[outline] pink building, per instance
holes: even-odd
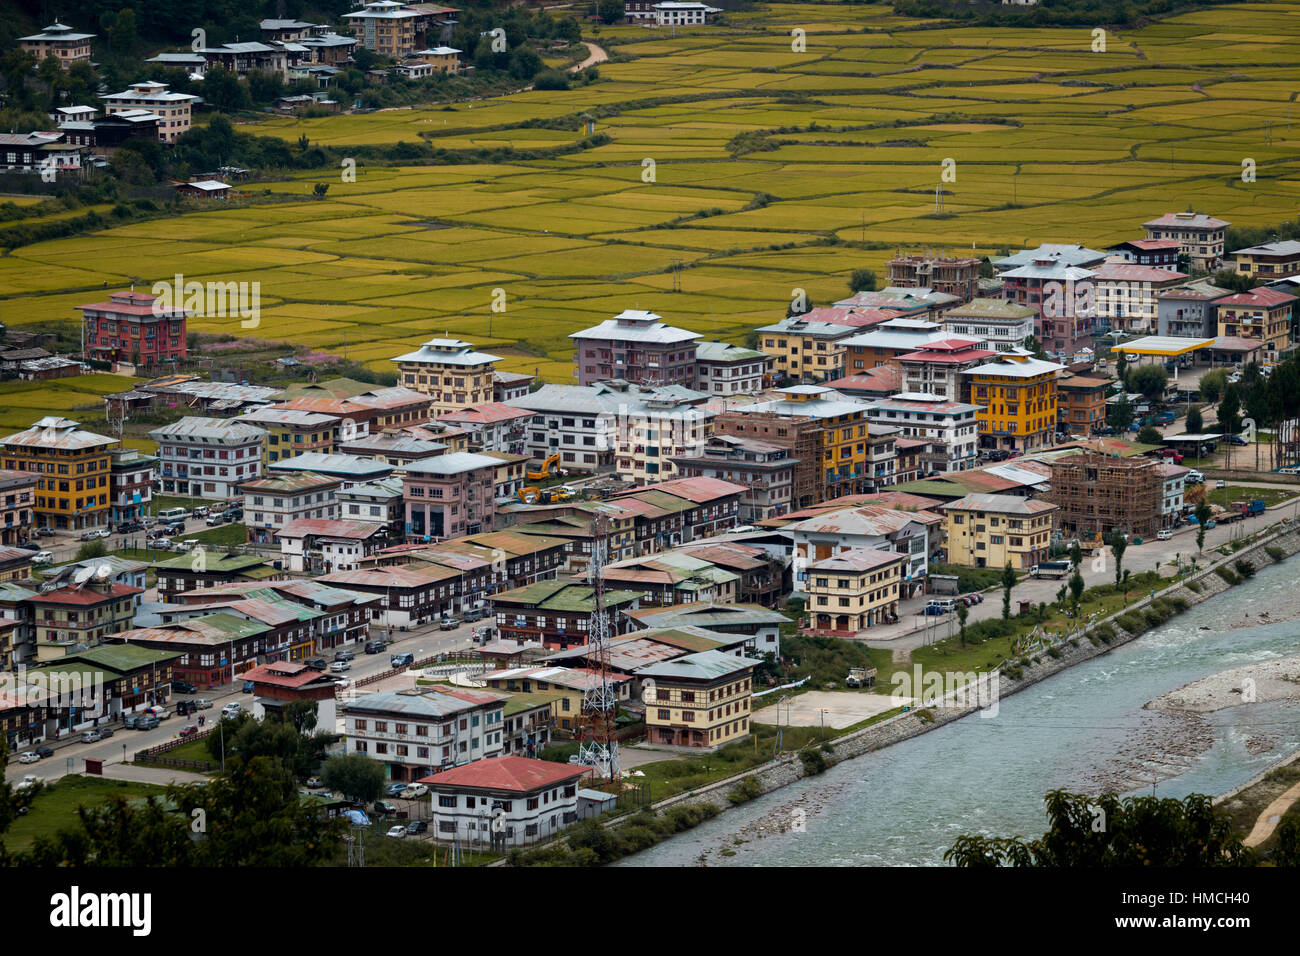
[[[502,460],[481,454],[458,452],[412,462],[406,466],[403,487],[406,541],[411,542],[435,541],[491,530],[495,511],[495,474]]]
[[[695,347],[693,340],[700,338],[700,334],[665,325],[657,314],[641,310],[626,310],[617,316],[569,336],[575,343],[575,361],[579,385],[589,385],[597,382],[618,379],[649,386],[677,384],[693,388],[695,381]]]

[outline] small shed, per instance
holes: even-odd
[[[598,816],[608,810],[614,809],[617,804],[617,794],[586,788],[580,788],[577,792],[577,811],[579,820],[591,817]]]

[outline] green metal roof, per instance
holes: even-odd
[[[232,572],[261,565],[269,565],[269,559],[258,555],[205,552],[206,563],[204,570],[211,572]],[[172,570],[198,570],[193,568],[193,552],[186,553],[155,563],[154,568]]]

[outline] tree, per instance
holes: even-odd
[[[1068,584],[1072,600],[1072,604],[1076,617],[1078,613],[1082,596],[1085,589],[1085,583],[1080,571],[1077,566],[1069,580]]]
[[[1211,797],[1193,793],[1182,800],[1141,796],[1122,798],[1111,792],[1097,797],[1054,789],[1045,796],[1050,829],[1041,838],[1027,842],[1019,838],[990,838],[963,834],[943,856],[955,866],[980,868],[997,866],[1071,868],[1185,868],[1254,866],[1257,854],[1242,843],[1227,812],[1214,807]]]
[[[365,803],[376,799],[382,794],[385,778],[384,768],[382,764],[364,755],[355,753],[331,757],[324,762],[320,776],[326,786],[358,802]]]
[[[1037,337],[1031,334],[1025,338],[1022,344],[1024,349],[1029,352],[1036,358],[1042,360],[1048,360],[1048,356]]]
[[[1115,403],[1110,406],[1107,415],[1107,424],[1121,433],[1132,424],[1134,415],[1132,406],[1128,399],[1126,394],[1121,394]]]
[[[316,728],[318,719],[318,702],[309,700],[296,700],[281,708],[280,714],[283,720],[294,727],[300,735],[309,733]]]
[[[206,71],[203,81],[202,94],[207,104],[218,110],[232,112],[248,106],[248,92],[234,73],[222,67],[216,67]]]
[[[1128,364],[1127,353],[1123,351],[1117,352],[1116,367],[1116,374],[1117,378],[1120,383],[1125,383],[1127,374]]]
[[[597,13],[604,24],[610,25],[623,19],[626,14],[623,0],[598,0]]]
[[[1077,569],[1080,567],[1083,555],[1079,541],[1077,539],[1072,542],[1069,552],[1069,558],[1072,568]]]
[[[318,199],[323,199],[327,193],[329,188],[329,184],[321,182],[317,182],[313,188],[313,196]]]
[[[1149,364],[1141,366],[1129,372],[1126,378],[1126,386],[1130,391],[1139,392],[1150,401],[1158,401],[1163,395],[1168,382],[1168,374],[1162,366]]]
[[[1123,557],[1128,545],[1125,535],[1116,527],[1111,534],[1109,543],[1115,562],[1115,578],[1117,586],[1121,581]]]
[[[1199,393],[1202,400],[1211,403],[1217,403],[1222,396],[1227,385],[1228,372],[1224,369],[1217,369],[1206,373],[1200,380]]]
[[[76,554],[75,561],[83,561],[103,557],[108,553],[103,539],[96,539],[85,543],[80,546]]]
[[[1219,404],[1217,415],[1218,421],[1218,431],[1224,434],[1237,434],[1240,430],[1240,389],[1236,383],[1227,385],[1224,390],[1222,400]]]
[[[1160,445],[1164,443],[1164,438],[1158,429],[1153,426],[1148,425],[1142,427],[1137,434],[1136,440],[1139,444]]]
[[[509,58],[508,69],[512,77],[520,81],[529,81],[541,71],[543,65],[541,58],[530,46],[521,46],[514,49]]]
[[[988,256],[983,256],[979,266],[979,278],[993,278],[995,273],[994,267]]]
[[[878,283],[877,276],[871,269],[865,268],[852,269],[848,283],[850,291],[854,293],[865,291],[875,291]]]
[[[1002,617],[1004,621],[1009,620],[1010,616],[1011,592],[1017,581],[1015,573],[1009,560],[1003,570],[1001,578],[1001,583],[1003,590],[1003,598]]]
[[[966,647],[966,627],[969,614],[969,608],[963,603],[959,603],[956,608],[956,612],[959,624],[959,638],[962,648]]]
[[[1198,406],[1192,406],[1187,413],[1185,421],[1185,431],[1190,434],[1200,434],[1203,430],[1203,416]]]
[[[1206,500],[1202,500],[1197,506],[1195,510],[1195,515],[1198,522],[1198,529],[1196,538],[1199,552],[1203,551],[1203,545],[1206,532],[1206,524],[1211,519],[1212,513],[1211,507]]]

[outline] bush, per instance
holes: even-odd
[[[1022,667],[1014,665],[1009,665],[1004,662],[1002,669],[1003,674],[1015,680],[1019,680],[1023,679],[1023,671]]]
[[[539,90],[569,90],[569,81],[567,75],[557,70],[547,69],[537,74],[534,80],[534,89]]]
[[[1202,592],[1202,586],[1199,581],[1190,580],[1185,583],[1185,585],[1188,589],[1198,594]]]
[[[740,804],[758,797],[762,792],[761,786],[756,777],[750,776],[743,779],[736,784],[728,795],[728,800],[733,804]]]
[[[1217,574],[1229,585],[1236,585],[1241,581],[1232,570],[1222,566],[1215,569]]]
[[[805,774],[811,776],[821,774],[827,769],[828,765],[826,758],[820,750],[813,748],[799,751],[799,757],[804,769]]]
[[[1255,570],[1251,564],[1243,559],[1239,559],[1234,562],[1234,566],[1239,574],[1243,579],[1252,577],[1255,572]]]
[[[1283,560],[1286,555],[1283,549],[1274,545],[1265,546],[1265,551],[1272,560],[1277,561]]]
[[[1140,633],[1145,629],[1143,618],[1134,612],[1129,612],[1115,619],[1115,623],[1125,631],[1132,635]]]
[[[1054,646],[1047,649],[1048,655],[1055,659],[1059,659],[1061,656],[1061,650]],[[1073,642],[1077,647],[1077,642]]]

